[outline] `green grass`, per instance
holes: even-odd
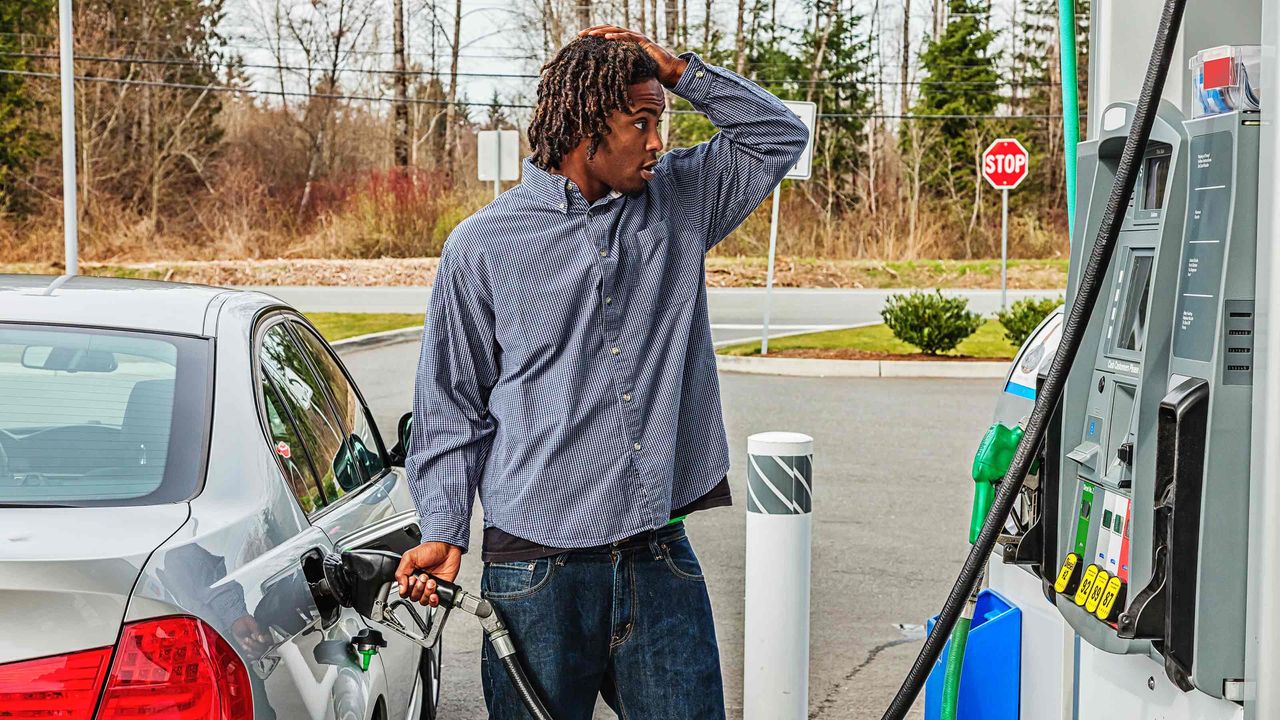
[[[895,338],[887,326],[882,324],[863,327],[804,334],[770,340],[770,350],[801,349],[850,349],[868,352],[902,354],[918,354],[922,358],[926,357],[915,348]],[[950,355],[961,355],[980,358],[1007,359],[1012,357],[1016,349],[1005,339],[1003,326],[997,320],[988,320],[972,335],[960,344]],[[720,354],[743,356],[758,355],[760,350],[759,341],[728,346],[719,350]]]
[[[319,313],[305,313],[306,317],[313,323],[323,336],[331,342],[360,335],[423,325],[425,315],[405,313],[345,313],[321,312]]]

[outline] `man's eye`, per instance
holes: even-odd
[[[647,121],[643,120],[638,120],[633,124],[639,129],[644,130],[647,126]]]

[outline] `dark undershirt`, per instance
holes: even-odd
[[[482,562],[523,562],[559,554],[573,548],[559,548],[542,545],[507,533],[495,527],[488,527],[484,530],[482,550]],[[672,518],[682,517],[695,511],[732,505],[732,498],[729,484],[726,477],[702,497],[687,505],[674,510],[671,514]]]

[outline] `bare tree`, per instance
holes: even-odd
[[[899,79],[900,84],[900,99],[899,110],[900,114],[907,114],[909,105],[909,86],[908,86],[910,70],[911,46],[910,22],[911,18],[911,0],[904,0],[903,20],[902,25],[901,59]]]
[[[592,26],[592,7],[591,0],[571,0],[574,4],[574,8],[576,12],[576,19],[580,30]]]
[[[665,0],[665,42],[668,48],[674,48],[677,44],[679,25],[679,9],[678,0]]]
[[[735,56],[736,72],[740,75],[745,72],[745,63],[746,59],[745,48],[744,25],[746,10],[746,0],[738,0],[736,22],[735,45]]]
[[[704,11],[703,34],[702,45],[701,49],[704,54],[710,52],[712,21],[712,0],[705,0]]]
[[[394,146],[394,164],[400,168],[408,168],[410,156],[410,118],[408,102],[408,81],[406,63],[404,12],[404,0],[393,0],[393,44],[395,77],[394,78],[394,93],[395,97],[394,110],[395,131]]]
[[[453,32],[450,47],[451,57],[448,96],[448,103],[446,111],[446,122],[444,156],[451,169],[456,142],[456,114],[458,91],[458,65],[461,43],[462,0],[455,0],[453,19]]]

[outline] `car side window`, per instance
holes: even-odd
[[[274,387],[264,377],[262,391],[266,419],[272,447],[290,488],[305,513],[310,514],[323,507],[324,501],[314,468],[305,445],[301,440],[295,424],[282,403]]]
[[[353,458],[363,470],[367,478],[377,477],[388,466],[377,429],[368,410],[336,359],[322,341],[308,328],[297,322],[291,323],[296,333],[310,352],[309,356],[329,390],[330,396],[346,427],[350,432]]]
[[[310,353],[299,344],[288,330],[285,323],[278,323],[268,328],[262,336],[260,358],[265,377],[278,392],[286,413],[293,419],[302,444],[306,446],[313,461],[325,502],[332,502],[364,483],[364,477],[352,461],[351,450],[345,441],[346,430],[330,405],[323,382],[317,378],[307,359]]]

